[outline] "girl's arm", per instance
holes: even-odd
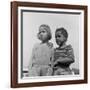
[[[51,53],[50,64],[50,65],[53,69],[54,59],[54,48],[52,46]]]
[[[34,64],[36,60],[35,52],[36,50],[36,46],[38,45],[34,45],[34,49],[33,47],[31,57],[29,63],[29,69],[32,68],[32,67]]]
[[[57,62],[62,63],[70,64],[74,62],[74,55],[73,50],[70,46],[65,57],[59,57],[56,61],[55,63],[59,63]]]

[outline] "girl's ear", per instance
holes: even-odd
[[[64,42],[67,42],[67,38],[66,37]]]
[[[47,37],[49,41],[52,37],[51,33],[46,32],[48,33]]]

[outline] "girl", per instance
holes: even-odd
[[[73,49],[71,45],[67,45],[66,42],[68,38],[68,34],[66,30],[63,28],[58,28],[57,30],[56,28],[55,36],[56,42],[58,46],[59,47],[55,48],[54,53],[54,75],[71,75],[72,73],[72,71],[70,70],[70,66],[73,62],[74,64],[74,56]]]
[[[29,63],[32,64],[28,66],[30,66],[29,69],[29,75],[32,76],[45,76],[53,74],[52,73],[52,68],[51,68],[53,57],[53,44],[48,41],[52,38],[50,37],[52,37],[50,27],[47,25],[44,24],[40,26],[39,29],[39,33],[37,34],[38,38],[41,42],[41,43],[35,45],[32,52],[31,62]]]

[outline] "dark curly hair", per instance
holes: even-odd
[[[68,37],[68,33],[66,29],[62,27],[61,28],[57,28],[55,32],[55,33],[59,31],[61,32],[61,35],[62,33],[67,40]]]

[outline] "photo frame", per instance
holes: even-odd
[[[87,17],[88,19],[87,10],[87,6],[81,5],[73,5],[63,4],[45,3],[26,2],[13,1],[12,3],[11,1],[11,87],[13,88],[24,87],[28,87],[47,86],[59,85],[74,84],[78,84],[87,83],[88,79],[87,64]],[[45,24],[49,25],[52,32],[52,37],[51,41],[54,45],[54,48],[58,46],[57,45],[55,41],[55,30],[60,27],[64,27],[67,31],[69,35],[67,43],[70,43],[72,46],[74,50],[75,58],[75,63],[70,66],[72,73],[71,75],[59,75],[53,76],[55,75],[47,76],[39,76],[33,77],[35,76],[30,77],[28,73],[28,67],[29,63],[31,63],[30,59],[32,51],[32,49],[35,43],[40,41],[37,38],[37,34],[41,24]]]

